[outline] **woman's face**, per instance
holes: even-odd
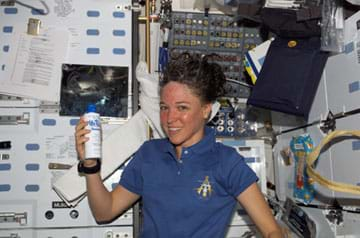
[[[204,127],[211,110],[211,104],[202,104],[200,98],[193,93],[187,85],[176,82],[170,82],[162,88],[160,96],[160,120],[162,128],[167,135],[172,144],[174,144],[177,149],[181,149],[183,147],[188,147],[200,141],[204,134]]]

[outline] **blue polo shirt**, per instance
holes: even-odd
[[[145,142],[134,156],[123,172],[120,183],[124,188],[143,197],[143,215],[144,220],[141,237],[146,238],[202,238],[206,237],[219,238],[224,236],[235,206],[237,202],[236,197],[250,185],[258,180],[256,175],[234,148],[216,142],[214,130],[206,127],[204,139],[187,148],[183,148],[181,158],[177,159],[173,145],[166,139],[156,139]]]

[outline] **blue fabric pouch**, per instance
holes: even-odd
[[[297,39],[290,39],[277,37],[271,44],[268,50],[265,60],[247,103],[254,106],[260,107],[304,117],[307,120],[312,104],[325,65],[329,54],[320,50],[320,38],[316,37]]]

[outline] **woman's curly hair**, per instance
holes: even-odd
[[[161,90],[167,83],[172,82],[176,82],[184,84],[188,86],[192,91],[195,95],[199,96],[200,100],[204,103],[210,103],[215,101],[218,97],[223,95],[224,91],[224,87],[226,80],[225,76],[220,65],[216,63],[212,63],[208,61],[211,56],[201,56],[195,55],[191,56],[186,53],[184,53],[179,56],[170,60],[166,67],[164,72],[161,78],[160,85]]]

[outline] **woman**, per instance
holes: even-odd
[[[206,57],[202,59],[194,59],[186,55],[183,55],[169,63],[160,84],[160,123],[168,138],[151,140],[143,144],[126,167],[118,186],[111,192],[107,191],[102,182],[99,173],[86,174],[88,200],[94,216],[98,222],[110,221],[130,207],[135,202],[142,196],[144,221],[141,237],[150,238],[224,237],[233,211],[237,202],[241,203],[255,223],[264,237],[283,237],[256,183],[257,177],[253,171],[248,167],[241,156],[233,149],[215,141],[215,135],[213,130],[205,126],[211,112],[211,105],[222,92],[225,81],[225,77],[219,65],[208,62]],[[89,131],[85,129],[86,123],[82,118],[76,127],[76,146],[79,157],[86,169],[96,166],[96,161],[84,160],[84,144],[87,140],[86,135]]]

